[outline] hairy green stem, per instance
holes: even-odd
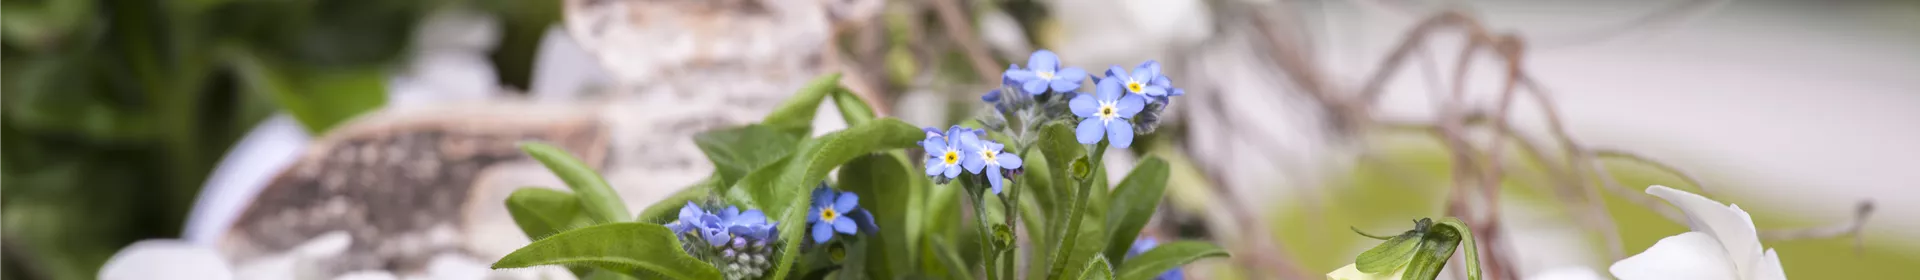
[[[1463,238],[1466,258],[1464,263],[1468,266],[1467,275],[1469,280],[1477,280],[1481,279],[1481,270],[1479,264],[1479,260],[1475,238],[1471,232],[1470,228],[1456,218],[1452,217],[1446,217],[1441,222],[1442,225],[1446,225],[1454,228],[1461,232]]]
[[[1103,166],[1102,161],[1103,152],[1107,148],[1108,142],[1102,141],[1089,147],[1086,157],[1089,170],[1087,178],[1081,178],[1080,184],[1068,206],[1067,216],[1063,218],[1065,229],[1053,236],[1058,236],[1054,250],[1048,279],[1056,279],[1062,277],[1072,250],[1077,240],[1074,234],[1079,231],[1082,210],[1088,202],[1087,197],[1091,191],[1097,175]],[[1067,176],[1074,176],[1072,168],[1070,163]]]

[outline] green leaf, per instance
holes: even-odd
[[[581,211],[579,201],[573,194],[560,190],[536,187],[524,187],[514,191],[506,201],[507,210],[520,229],[532,240],[539,240],[564,230],[582,227],[592,223]]]
[[[793,137],[804,137],[808,135],[811,129],[811,125],[823,99],[833,92],[845,90],[838,85],[841,74],[835,73],[825,75],[810,82],[792,97],[766,116],[761,123]]]
[[[1215,245],[1210,243],[1195,241],[1177,241],[1160,245],[1148,251],[1129,259],[1119,268],[1116,279],[1125,280],[1150,280],[1167,271],[1200,259],[1215,257],[1230,257],[1229,253]]]
[[[1432,227],[1431,219],[1422,219],[1416,223],[1416,230],[1423,233],[1420,239],[1418,249],[1414,252],[1411,262],[1407,263],[1406,272],[1401,279],[1434,279],[1438,275],[1462,240],[1462,231],[1451,225]],[[1470,272],[1470,278],[1478,279],[1477,261],[1469,261],[1474,266]],[[1453,225],[1458,225],[1457,220]]]
[[[764,125],[748,125],[733,128],[703,132],[694,137],[695,143],[715,166],[715,173],[719,180],[717,186],[729,186],[752,171],[762,168],[790,154],[797,146],[799,139],[792,135],[783,133]]]
[[[1061,201],[1070,196],[1074,186],[1069,170],[1071,162],[1085,155],[1085,146],[1077,142],[1073,129],[1067,123],[1057,122],[1046,125],[1041,129],[1036,147],[1044,156],[1045,165],[1048,169],[1051,181],[1046,187],[1034,187],[1035,192],[1048,192],[1047,196],[1054,199],[1040,201],[1042,208],[1049,212],[1049,217],[1058,217],[1059,213],[1052,212],[1064,212],[1065,207],[1056,206],[1056,201]]]
[[[1392,238],[1375,247],[1364,252],[1357,257],[1355,261],[1356,268],[1360,271],[1366,273],[1381,273],[1394,271],[1405,265],[1414,257],[1415,251],[1421,247],[1423,233],[1415,230],[1410,230],[1400,235]]]
[[[386,100],[386,82],[388,76],[383,66],[376,65],[345,68],[297,69],[268,59],[257,57],[243,49],[231,56],[234,66],[239,69],[241,80],[248,90],[269,97],[278,105],[286,110],[312,133],[320,134],[349,119],[382,106]]]
[[[968,266],[958,251],[948,247],[948,242],[944,242],[937,240],[928,243],[932,245],[933,250],[940,262],[952,276],[952,279],[978,279],[971,275],[972,267]]]
[[[1110,280],[1114,279],[1114,272],[1107,258],[1103,256],[1097,256],[1087,263],[1084,267],[1078,279],[1085,280]]]
[[[866,101],[846,89],[834,90],[833,98],[838,109],[848,126],[851,126],[863,124],[876,118],[876,114]]]
[[[521,149],[543,164],[571,188],[577,196],[588,216],[594,219],[596,223],[605,223],[624,222],[629,220],[629,212],[619,197],[602,177],[584,163],[559,148],[541,143],[530,142],[521,144]]]
[[[909,200],[917,191],[911,181],[920,174],[910,171],[900,159],[891,154],[876,154],[858,158],[840,167],[837,183],[839,188],[859,195],[862,209],[866,209],[873,217],[880,230],[880,234],[861,240],[875,250],[887,251],[868,254],[875,256],[910,256],[907,233],[907,220],[910,216]],[[888,265],[872,265],[868,270],[881,270],[889,273],[879,273],[871,276],[878,279],[892,279],[890,272],[897,269],[904,272],[909,262],[903,258],[879,258]]]
[[[782,279],[786,276],[806,233],[803,229],[805,206],[809,199],[809,192],[822,181],[830,170],[859,156],[881,151],[911,147],[924,137],[924,133],[916,127],[896,119],[887,118],[852,127],[842,131],[830,133],[809,141],[804,141],[798,151],[789,158],[784,166],[785,171],[777,174],[756,171],[740,181],[736,189],[745,189],[755,202],[767,213],[779,213],[781,239],[785,242],[772,279]],[[877,215],[892,213],[873,213]]]
[[[682,249],[679,241],[670,230],[663,226],[649,223],[626,222],[596,225],[562,232],[532,243],[509,254],[493,264],[492,269],[529,267],[543,265],[592,265],[617,271],[637,268],[672,279],[721,279],[721,275],[717,269],[686,254]],[[646,278],[641,275],[630,275],[635,277]]]
[[[1156,157],[1149,156],[1140,162],[1125,179],[1123,179],[1110,195],[1106,221],[1107,233],[1111,236],[1108,240],[1105,255],[1108,259],[1120,260],[1119,264],[1124,265],[1128,261],[1123,259],[1125,255],[1162,200],[1169,174],[1169,166],[1167,162]]]

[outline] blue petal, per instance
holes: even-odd
[[[842,218],[844,219],[836,219],[832,224],[833,229],[841,233],[852,234],[857,233],[858,226],[856,222],[851,219]]]
[[[1012,85],[1017,80],[1013,74],[1014,71],[1022,71],[1024,70],[1019,70],[1018,66],[1014,64],[1010,64],[1007,70],[1003,72],[1001,84],[1006,85]],[[1029,70],[1027,74],[1032,74]]]
[[[858,204],[859,198],[857,194],[850,192],[840,193],[834,205],[835,210],[842,214],[853,211],[858,210]]]
[[[1059,70],[1055,75],[1055,80],[1069,80],[1077,82],[1085,79],[1088,73],[1084,70],[1076,67],[1069,67]]]
[[[1084,118],[1094,118],[1098,110],[1098,102],[1094,100],[1094,97],[1090,95],[1078,95],[1069,100],[1069,107],[1071,112],[1077,116]]]
[[[825,207],[830,205],[835,199],[835,193],[829,188],[823,187],[819,187],[812,192],[811,199],[811,205],[815,208]]]
[[[823,207],[810,207],[807,217],[807,223],[814,223],[819,221],[821,215],[820,211]]]
[[[1128,95],[1123,97],[1115,104],[1117,111],[1116,113],[1122,118],[1131,118],[1143,110],[1145,106],[1145,101],[1140,95]]]
[[[740,213],[739,208],[734,206],[729,206],[717,214],[721,220],[730,223],[735,220]]]
[[[1172,87],[1171,84],[1170,79],[1165,76],[1156,76],[1150,83],[1151,85],[1163,87],[1168,87],[1168,88]]]
[[[1117,65],[1113,65],[1107,70],[1105,74],[1105,78],[1115,78],[1124,77],[1128,74],[1124,69]]]
[[[714,246],[717,247],[722,246],[728,242],[727,234],[723,231],[716,230],[711,232],[705,236],[710,246]]]
[[[704,214],[704,211],[691,201],[688,201],[679,212],[679,220],[691,222],[697,221],[698,217],[702,214]]]
[[[832,226],[826,223],[817,223],[811,228],[813,241],[817,244],[823,243],[830,239],[833,235]]]
[[[1151,82],[1154,77],[1150,75],[1149,71],[1144,71],[1144,69],[1140,69],[1135,71],[1131,73],[1130,77],[1129,77],[1131,81],[1135,81],[1143,83],[1147,83]]]
[[[1023,161],[1019,156],[1013,154],[1007,153],[1001,153],[997,158],[998,163],[1001,167],[1011,169],[1017,169],[1022,167]]]
[[[1050,81],[1036,78],[1034,79],[1024,81],[1020,88],[1027,94],[1034,95],[1045,93]]]
[[[1184,90],[1180,88],[1171,88],[1168,95],[1166,96],[1183,96],[1184,94]]]
[[[950,178],[957,178],[957,177],[962,169],[961,166],[955,165],[949,165],[945,167],[944,176]]]
[[[922,129],[926,134],[926,138],[932,138],[939,137],[944,138],[942,131],[936,128],[932,127],[923,127]]]
[[[1078,80],[1056,79],[1049,83],[1051,89],[1055,92],[1069,92],[1078,89],[1082,81]]]
[[[1112,147],[1121,148],[1125,148],[1129,147],[1134,137],[1134,131],[1130,122],[1121,120],[1115,120],[1107,124],[1106,130],[1108,139]]]
[[[1076,128],[1076,138],[1080,144],[1094,144],[1101,140],[1103,132],[1105,132],[1100,120],[1096,118],[1087,118],[1080,123]]]
[[[1003,73],[1003,78],[1013,81],[1026,81],[1036,79],[1038,78],[1038,74],[1031,70],[1021,69],[1010,69]]]
[[[978,135],[971,133],[964,133],[959,137],[960,146],[959,148],[969,154],[977,152],[981,141]]]
[[[1143,87],[1144,94],[1150,96],[1165,96],[1168,92],[1163,88],[1158,86],[1148,85]]]
[[[861,232],[875,233],[880,232],[874,218],[870,211],[864,210],[857,211],[848,215],[848,217],[854,219],[859,225]]]
[[[1159,64],[1154,60],[1147,60],[1135,68],[1136,73],[1145,72],[1147,77],[1155,77],[1160,76],[1161,69]]]
[[[1000,89],[995,89],[989,91],[981,96],[981,101],[989,103],[996,103],[1000,100],[1002,92]]]
[[[1097,101],[1111,101],[1116,100],[1121,97],[1124,91],[1121,79],[1120,78],[1109,78],[1101,79],[1096,86],[1096,93]]]
[[[947,149],[946,140],[944,137],[930,137],[922,141],[923,150],[931,156],[937,156],[936,153],[940,153]]]
[[[943,167],[944,162],[942,159],[933,157],[928,157],[925,166],[925,172],[927,176],[933,176],[941,174],[944,168]]]
[[[1028,61],[1028,68],[1033,71],[1049,72],[1053,72],[1057,70],[1060,63],[1058,56],[1054,53],[1048,50],[1043,49],[1035,52],[1031,55]]]
[[[977,156],[967,156],[962,162],[962,166],[964,166],[968,172],[975,174],[981,174],[982,168],[986,165],[984,159]]]
[[[1000,194],[1002,189],[1003,181],[1003,175],[999,171],[1001,170],[997,166],[988,168],[986,175],[988,177],[992,190],[994,194]]]
[[[747,210],[734,218],[735,220],[743,224],[761,224],[765,223],[767,218],[762,211],[755,209]]]

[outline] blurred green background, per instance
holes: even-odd
[[[387,80],[406,59],[416,27],[434,9],[461,7],[491,14],[502,22],[501,40],[490,56],[501,83],[525,89],[540,35],[559,18],[559,0],[429,0],[425,1],[213,0],[142,1],[131,0],[0,0],[0,61],[4,61],[4,99],[0,114],[0,140],[5,152],[0,159],[0,214],[3,221],[4,279],[92,279],[98,266],[123,246],[140,239],[179,237],[187,214],[206,176],[230,146],[261,120],[278,111],[288,113],[316,135],[341,121],[384,104]]]

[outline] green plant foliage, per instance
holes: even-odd
[[[739,127],[700,133],[694,137],[694,142],[713,164],[719,185],[731,185],[750,172],[769,165],[791,153],[800,140],[795,136],[780,132],[768,126],[762,125],[748,125]]]
[[[1115,279],[1124,280],[1150,280],[1167,271],[1200,259],[1216,257],[1230,257],[1224,249],[1210,243],[1194,241],[1177,241],[1160,245],[1139,255],[1133,257],[1124,262],[1117,271]]]
[[[1124,257],[1141,230],[1153,215],[1163,197],[1169,173],[1169,166],[1167,162],[1156,157],[1148,157],[1139,163],[1131,173],[1117,185],[1110,195],[1106,223],[1106,231],[1110,236],[1104,256],[1110,260],[1119,260],[1117,264],[1124,265],[1128,262]]]
[[[716,178],[710,177],[695,184],[682,189],[655,203],[642,210],[635,221],[665,223],[675,219],[680,208],[690,201],[697,201],[713,194],[712,189],[717,185]]]
[[[885,256],[911,256],[910,246],[892,243],[912,240],[908,235],[908,219],[917,219],[909,205],[910,199],[917,191],[911,181],[921,178],[911,171],[907,165],[891,154],[876,154],[858,158],[841,167],[837,183],[840,188],[858,194],[861,198],[863,207],[872,213],[885,213],[889,215],[876,215],[875,219],[881,233],[862,240],[872,251],[867,252],[871,256],[881,256],[878,261],[886,262],[886,265],[871,266],[870,269],[883,271],[872,275],[876,278],[891,279],[891,271],[905,271],[912,262],[902,258],[885,258]]]
[[[1079,275],[1078,279],[1085,280],[1109,280],[1116,279],[1110,263],[1104,256],[1096,256],[1092,261],[1088,262]]]
[[[839,85],[840,74],[834,73],[816,79],[810,82],[796,94],[765,117],[761,124],[798,138],[806,137],[810,131],[813,121],[822,101],[836,91],[845,91]]]
[[[741,180],[739,189],[745,189],[759,206],[777,220],[781,223],[779,231],[785,247],[777,252],[780,257],[773,275],[776,280],[785,276],[802,240],[808,192],[823,180],[826,174],[834,168],[859,156],[886,150],[901,149],[914,146],[925,134],[919,129],[896,119],[886,118],[827,134],[815,139],[804,141],[798,151],[783,165],[768,166],[785,168],[776,175],[766,172],[756,172]]]
[[[539,240],[564,230],[582,227],[593,223],[582,211],[579,199],[575,195],[559,190],[535,187],[526,187],[518,189],[511,193],[506,202],[506,208],[518,227],[532,240]]]
[[[851,126],[863,124],[876,118],[874,110],[870,107],[868,103],[850,91],[843,89],[834,91],[833,96],[836,105],[847,125]]]
[[[493,269],[528,267],[542,265],[592,265],[611,270],[642,269],[668,278],[698,280],[721,279],[719,271],[686,254],[681,248],[681,243],[669,229],[657,224],[628,222],[603,224],[565,231],[534,242],[507,255],[492,265]],[[648,278],[636,273],[635,278]]]
[[[548,168],[575,192],[588,216],[592,218],[598,223],[624,222],[629,220],[629,213],[625,205],[604,179],[584,163],[557,147],[540,143],[523,143],[521,149]]]

